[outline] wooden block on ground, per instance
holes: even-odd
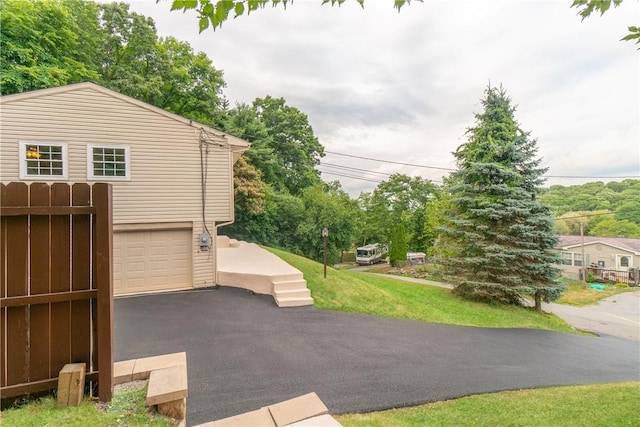
[[[176,400],[163,403],[159,403],[157,406],[157,412],[163,415],[177,420],[183,420],[186,416],[186,398]]]
[[[133,381],[133,371],[136,361],[135,359],[127,360],[128,361],[115,362],[113,366],[113,370],[114,380],[113,385],[116,385],[128,382]]]
[[[276,425],[267,407],[264,407],[260,409],[239,415],[214,421],[213,422],[200,425],[199,427],[236,427],[240,426],[247,427],[275,427]]]
[[[275,422],[276,426],[280,427],[289,424],[328,413],[328,409],[320,399],[315,392],[269,406],[267,406]]]
[[[186,365],[179,365],[166,368],[153,370],[150,375],[147,391],[146,404],[150,406],[186,398],[188,394],[188,386]]]
[[[328,414],[324,414],[319,416],[310,418],[287,425],[286,427],[342,427],[342,425],[337,421],[332,416]]]
[[[74,363],[72,364],[66,364],[60,372],[58,380],[57,402],[57,406],[61,408],[69,406],[77,406],[83,400],[84,392],[86,365],[85,363]]]
[[[176,366],[182,365],[186,366],[186,352],[178,352],[180,353],[175,353],[138,359],[135,361],[135,365],[133,369],[132,378],[134,380],[144,380],[149,378],[151,371]]]

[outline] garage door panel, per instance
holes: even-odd
[[[192,234],[191,230],[156,230],[152,231],[130,231],[118,233],[114,233],[114,293],[121,294],[155,291],[186,288],[193,286],[192,271],[192,259],[191,248]]]

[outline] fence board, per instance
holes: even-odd
[[[29,288],[29,295],[35,295],[46,294],[50,292],[50,216],[35,216],[30,218],[30,260],[29,267],[30,273]],[[50,308],[49,304],[29,305],[30,316],[29,321],[29,381],[31,382],[50,378]],[[50,206],[49,185],[44,183],[35,183],[30,185],[30,206]]]
[[[72,290],[85,290],[90,289],[91,277],[91,216],[77,215],[72,215]],[[71,302],[71,362],[87,361],[86,371],[91,372],[91,304],[89,300]],[[89,184],[77,183],[72,186],[72,206],[90,206],[91,196]]]
[[[7,286],[5,265],[4,261],[6,258],[6,245],[7,241],[6,237],[7,227],[7,219],[0,216],[0,299],[6,298],[6,286]],[[6,386],[6,374],[5,370],[6,366],[5,361],[5,350],[7,341],[6,320],[6,309],[2,308],[0,311],[0,387]],[[6,196],[7,190],[5,184],[0,184],[0,206],[4,206],[6,203]]]
[[[95,323],[98,328],[97,335],[97,350],[94,354],[98,357],[95,362],[98,367],[100,388],[99,397],[101,401],[111,400],[112,388],[101,385],[112,384],[113,372],[113,318],[111,314],[114,310],[112,277],[113,273],[112,259],[113,247],[113,229],[112,212],[109,206],[112,199],[112,187],[105,184],[95,184],[93,189],[94,205],[102,214],[96,217],[94,232],[95,264],[94,273],[95,285],[98,291],[98,298],[94,299],[98,317]]]
[[[7,240],[7,266],[11,267],[7,272],[7,296],[16,296],[28,294],[28,245],[29,237],[27,217],[7,218],[7,232],[5,236]],[[11,331],[11,337],[7,339],[6,371],[8,384],[14,384],[28,382],[29,369],[28,348],[28,307],[11,307],[6,309],[7,313],[6,328]],[[6,189],[6,203],[10,206],[26,206],[28,202],[28,186],[23,183],[10,183]]]
[[[51,255],[51,264],[56,267],[52,270],[51,285],[51,292],[71,292],[71,230],[70,223],[71,219],[69,215],[55,215],[51,219],[52,229],[51,240],[55,245],[55,249]],[[52,341],[51,356],[51,376],[56,377],[65,364],[71,362],[71,302],[70,301],[51,303],[51,318],[56,320],[51,324],[51,335],[56,338]],[[56,183],[51,186],[51,204],[56,207],[70,206],[70,188],[68,184]]]

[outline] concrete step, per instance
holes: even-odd
[[[301,278],[299,279],[290,280],[282,281],[273,281],[273,288],[274,292],[281,291],[290,290],[294,290],[302,288],[306,288],[306,280]]]
[[[293,298],[306,298],[311,297],[310,289],[300,287],[302,288],[287,290],[280,290],[274,291],[273,295],[276,300],[280,299]]]
[[[280,307],[295,307],[313,305],[313,298],[310,297],[306,298],[298,298],[295,297],[291,298],[275,298],[276,304]]]

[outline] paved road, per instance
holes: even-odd
[[[243,289],[224,288],[115,299],[115,325],[116,361],[180,351],[187,351],[189,379],[188,420],[191,425],[237,414],[313,391],[317,392],[333,414],[376,410],[417,404],[485,392],[559,385],[640,380],[640,350],[637,342],[611,337],[591,337],[523,329],[495,329],[452,326],[320,310],[310,307],[278,309],[270,296],[252,295]]]
[[[543,303],[543,311],[555,314],[577,329],[594,333],[598,335],[609,335],[622,338],[640,341],[640,291],[629,292],[612,296],[603,300],[598,304],[582,307],[577,307],[561,304]],[[392,277],[404,281],[433,286],[437,286],[452,289],[452,285],[434,281],[408,277],[394,276]],[[385,274],[369,273],[381,276],[390,277]]]
[[[601,335],[609,335],[633,340],[640,341],[640,290],[616,295],[605,299],[594,305],[583,307],[578,307],[556,304],[543,304],[543,310],[555,314],[563,319],[568,323],[579,329],[592,332]]]

